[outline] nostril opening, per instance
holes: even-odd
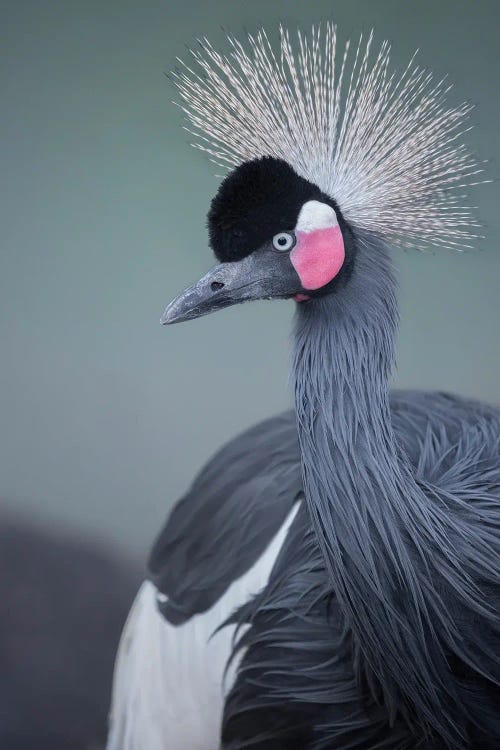
[[[224,283],[216,281],[215,281],[211,283],[211,290],[215,292],[223,288],[224,287]]]

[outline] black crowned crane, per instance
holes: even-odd
[[[278,750],[500,748],[500,614],[500,413],[497,408],[449,394],[389,391],[398,316],[389,245],[466,247],[477,235],[477,224],[463,197],[465,187],[477,181],[480,167],[460,140],[470,107],[447,104],[448,86],[411,62],[400,77],[390,72],[388,44],[373,54],[371,38],[336,54],[336,28],[330,24],[293,44],[283,29],[277,54],[263,31],[243,44],[233,39],[226,58],[205,42],[176,77],[181,103],[200,147],[229,170],[207,214],[210,244],[220,264],[168,305],[162,321],[168,325],[249,300],[277,298],[296,301],[292,371],[296,408],[248,430],[217,453],[173,510],[151,553],[149,571],[126,625],[116,667],[109,750]]]

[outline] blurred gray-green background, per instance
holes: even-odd
[[[158,321],[166,302],[213,263],[206,244],[205,213],[218,184],[208,159],[188,146],[179,111],[169,102],[175,94],[164,75],[197,36],[206,35],[218,45],[225,39],[221,25],[236,33],[285,20],[290,26],[334,18],[343,37],[375,27],[378,40],[391,39],[395,66],[403,65],[418,46],[422,63],[455,82],[453,100],[469,99],[479,104],[469,141],[483,158],[491,159],[490,174],[496,176],[499,146],[498,128],[499,98],[498,0],[342,0],[325,2],[160,0],[5,0],[1,4],[1,173],[2,177],[0,295],[0,497],[5,505],[59,528],[70,527],[143,558],[171,503],[183,492],[196,470],[222,442],[249,424],[288,405],[287,366],[291,303],[270,303],[237,307],[186,325],[163,330]],[[486,237],[480,250],[468,254],[396,252],[401,272],[402,323],[397,385],[447,389],[500,402],[499,314],[500,310],[499,187],[495,181],[474,191]]]

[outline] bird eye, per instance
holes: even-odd
[[[295,237],[292,233],[282,232],[277,234],[273,238],[272,243],[274,248],[279,251],[288,251],[294,246],[295,242]]]

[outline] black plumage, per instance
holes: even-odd
[[[253,252],[279,231],[294,229],[301,206],[308,200],[321,198],[321,191],[313,184],[297,175],[290,165],[283,161],[268,156],[245,163],[225,177],[212,201],[207,220],[210,244],[218,260],[224,262],[240,260]]]

